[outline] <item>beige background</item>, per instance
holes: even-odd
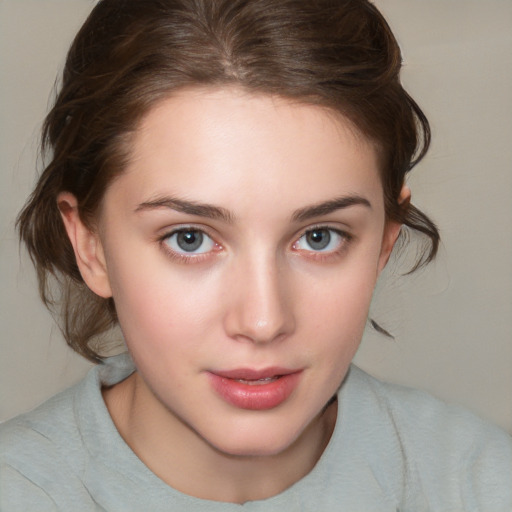
[[[512,2],[500,0],[377,0],[404,49],[405,65],[404,82],[432,122],[434,140],[431,152],[409,181],[415,202],[439,223],[444,241],[437,263],[419,274],[406,278],[388,271],[376,294],[372,315],[397,336],[393,342],[368,331],[357,358],[358,364],[377,376],[427,390],[448,401],[461,403],[512,432]],[[28,409],[83,376],[89,366],[67,349],[46,310],[39,303],[33,271],[23,252],[19,255],[13,222],[35,180],[37,138],[55,76],[62,65],[67,45],[93,4],[90,0],[0,0],[0,297],[0,421]]]

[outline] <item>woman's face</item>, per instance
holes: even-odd
[[[297,440],[337,390],[360,343],[375,282],[388,257],[399,227],[386,222],[375,149],[346,121],[321,108],[265,95],[255,95],[236,89],[186,90],[164,101],[148,113],[134,137],[132,158],[126,172],[114,181],[104,197],[99,230],[108,287],[99,293],[113,296],[122,330],[149,397],[148,409],[160,410],[170,422],[187,426],[200,441],[230,455],[278,454]]]

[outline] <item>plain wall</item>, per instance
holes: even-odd
[[[512,20],[512,3],[500,0],[475,1],[465,0],[376,0],[396,34],[404,52],[405,68],[402,80],[428,116],[433,128],[433,145],[427,158],[420,164],[409,181],[415,203],[437,221],[444,241],[436,264],[407,278],[398,276],[403,269],[392,263],[379,285],[372,308],[372,316],[395,335],[394,341],[368,330],[356,360],[361,367],[386,380],[422,388],[450,402],[459,402],[512,432]],[[38,299],[35,276],[25,252],[19,252],[14,227],[15,218],[36,179],[38,132],[46,111],[51,89],[72,37],[95,2],[88,0],[0,0],[0,282],[0,421],[27,410],[82,377],[90,365],[68,350],[51,318]]]

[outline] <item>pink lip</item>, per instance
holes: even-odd
[[[208,373],[212,387],[225,401],[238,408],[252,410],[262,410],[271,409],[281,404],[292,394],[299,382],[303,370],[293,370],[276,367],[261,370],[245,369],[239,369],[224,371],[213,371]],[[262,379],[272,379],[267,382],[256,382]],[[254,383],[239,382],[242,380],[254,382]]]

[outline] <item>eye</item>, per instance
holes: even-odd
[[[337,230],[325,227],[319,227],[306,231],[295,243],[293,248],[300,250],[320,252],[334,252],[339,249],[348,238],[349,236]]]
[[[177,230],[165,237],[164,242],[173,252],[180,254],[203,254],[211,251],[215,247],[215,243],[205,232],[195,229],[186,228]]]

